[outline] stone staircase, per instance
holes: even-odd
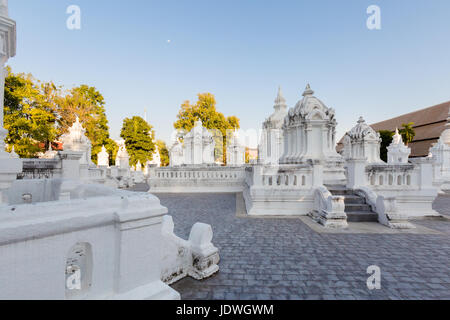
[[[357,195],[353,190],[346,189],[345,186],[326,186],[327,188],[333,196],[344,196],[345,208],[345,212],[347,215],[347,222],[378,222],[378,218],[377,214],[372,211],[370,206],[366,202],[365,198]]]

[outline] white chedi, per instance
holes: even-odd
[[[68,151],[83,152],[83,155],[80,160],[80,164],[85,164],[95,166],[91,160],[91,153],[92,145],[90,141],[86,136],[86,131],[80,122],[77,116],[76,119],[72,126],[68,129],[68,133],[64,134],[60,139],[63,144],[64,151]]]
[[[437,185],[440,185],[441,191],[450,192],[450,107],[449,112],[445,129],[441,134],[438,142],[433,145],[430,149],[429,157],[432,158],[434,165],[434,179]]]
[[[314,96],[314,92],[308,84],[303,94],[303,98],[295,106],[289,110],[288,114],[285,118],[283,127],[284,133],[284,153],[280,160],[280,164],[304,163],[310,160],[339,161],[343,161],[342,157],[335,151],[336,125],[335,112],[333,108],[328,108],[324,103]]]
[[[199,120],[195,122],[194,126],[190,132],[184,137],[184,164],[189,165],[209,165],[215,163],[214,154],[215,142],[212,133],[208,129],[204,127],[202,122],[203,121]]]
[[[238,130],[236,130],[228,134],[226,151],[227,153],[227,166],[241,166],[245,164],[245,145],[243,140]]]
[[[130,167],[129,162],[130,158],[126,148],[125,141],[123,140],[119,140],[115,142],[119,145],[119,149],[116,156],[115,163],[116,166],[122,169],[129,169]]]
[[[214,164],[214,154],[215,142],[212,133],[207,128],[203,127],[202,121],[195,121],[195,124],[191,131],[183,137],[183,142],[180,141],[180,137],[176,137],[174,142],[170,149],[170,166],[193,165],[210,165]]]
[[[0,0],[0,16],[7,17],[9,16],[8,11],[8,0]]]
[[[146,166],[146,167],[150,165],[151,166],[161,167],[161,159],[159,149],[159,148],[155,143],[155,150],[152,155],[152,160],[147,161]]]
[[[402,137],[399,133],[398,129],[397,127],[395,134],[394,134],[392,143],[387,147],[388,153],[388,164],[407,164],[408,162],[409,155],[411,154],[411,149],[404,144]]]
[[[438,163],[447,163],[448,171],[450,171],[450,155],[449,157],[450,151],[450,107],[446,124],[445,129],[441,134],[440,137],[436,143],[430,148],[428,157],[432,158]]]
[[[169,151],[170,155],[170,166],[172,167],[177,166],[181,166],[184,162],[184,154],[183,145],[181,141],[177,138],[176,138],[175,142],[171,146]]]
[[[102,146],[102,148],[100,152],[99,152],[97,156],[97,160],[98,166],[102,166],[107,167],[109,166],[109,154],[104,146]]]
[[[366,123],[362,116],[360,117],[357,123],[357,125],[347,132],[344,138],[344,150],[343,155],[346,160],[352,159],[361,160],[366,160],[367,163],[373,164],[383,162],[380,158],[380,147],[381,141],[380,134],[376,132],[368,125]]]
[[[272,115],[267,118],[263,125],[260,142],[258,146],[258,162],[261,164],[268,164],[277,165],[284,150],[283,135],[282,126],[283,128],[284,119],[288,114],[286,101],[282,94],[281,87],[279,87],[277,96],[274,102],[274,111]]]

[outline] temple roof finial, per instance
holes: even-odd
[[[279,86],[277,96],[274,102],[275,102],[275,104],[274,108],[277,109],[284,107],[287,107],[285,98],[284,97],[282,93],[281,86]]]
[[[9,17],[8,10],[8,0],[0,0],[0,16],[7,17]]]
[[[309,82],[306,87],[304,92],[303,93],[304,98],[306,96],[310,96],[314,94],[314,92],[311,88]]]

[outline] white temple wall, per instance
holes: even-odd
[[[66,259],[72,246],[82,242],[91,244],[93,248],[93,259],[95,263],[89,272],[92,272],[92,286],[88,293],[78,295],[78,298],[106,297],[114,292],[114,267],[116,253],[113,244],[116,240],[114,224],[109,226],[92,228],[91,229],[61,234],[50,235],[45,238],[18,242],[7,245],[0,243],[0,252],[2,259],[0,259],[0,299],[66,299],[66,293]],[[49,259],[49,257],[59,257],[59,259]]]
[[[26,192],[22,198],[17,198],[14,203],[0,208],[0,295],[0,299],[156,299],[160,298],[175,299],[179,298],[179,294],[161,282],[161,250],[162,246],[161,225],[162,217],[167,211],[153,195],[120,191],[95,185],[83,185],[76,181],[64,180],[60,182],[51,180],[43,199],[47,200],[55,192],[58,198],[56,201],[34,203],[31,211],[30,204],[23,203],[36,195],[24,186],[40,181],[27,182],[17,181],[9,191],[20,195]],[[74,257],[70,256],[75,245],[86,246],[93,258],[80,266],[73,264]],[[74,289],[66,284],[72,273],[65,274],[70,264],[70,271],[79,268],[83,284],[87,279],[90,283],[83,289]],[[14,209],[15,216],[8,214]]]
[[[286,165],[278,167],[264,166],[258,166],[248,167],[246,170],[245,188],[243,193],[248,215],[307,215],[313,210],[314,204],[314,198],[313,191],[315,187],[321,185],[323,181],[322,167],[320,165],[315,168],[308,166],[293,166]]]
[[[368,166],[366,169],[366,179],[368,183],[367,187],[374,191],[377,195],[386,197],[395,198],[397,207],[397,212],[409,218],[414,218],[428,216],[438,216],[437,212],[432,209],[432,205],[438,194],[438,189],[433,186],[433,174],[432,160],[425,158],[410,159],[414,164],[398,165],[380,165]]]

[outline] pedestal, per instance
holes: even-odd
[[[347,162],[347,188],[350,189],[354,189],[360,187],[362,187],[367,185],[367,180],[365,172],[366,164],[366,159],[349,159]]]
[[[80,179],[80,160],[84,153],[83,152],[71,151],[59,151],[58,155],[62,162],[62,177],[66,179],[76,179],[74,180]]]
[[[22,172],[22,159],[12,157],[10,154],[0,149],[0,203],[7,203],[8,200],[5,192],[17,178],[17,174]]]

